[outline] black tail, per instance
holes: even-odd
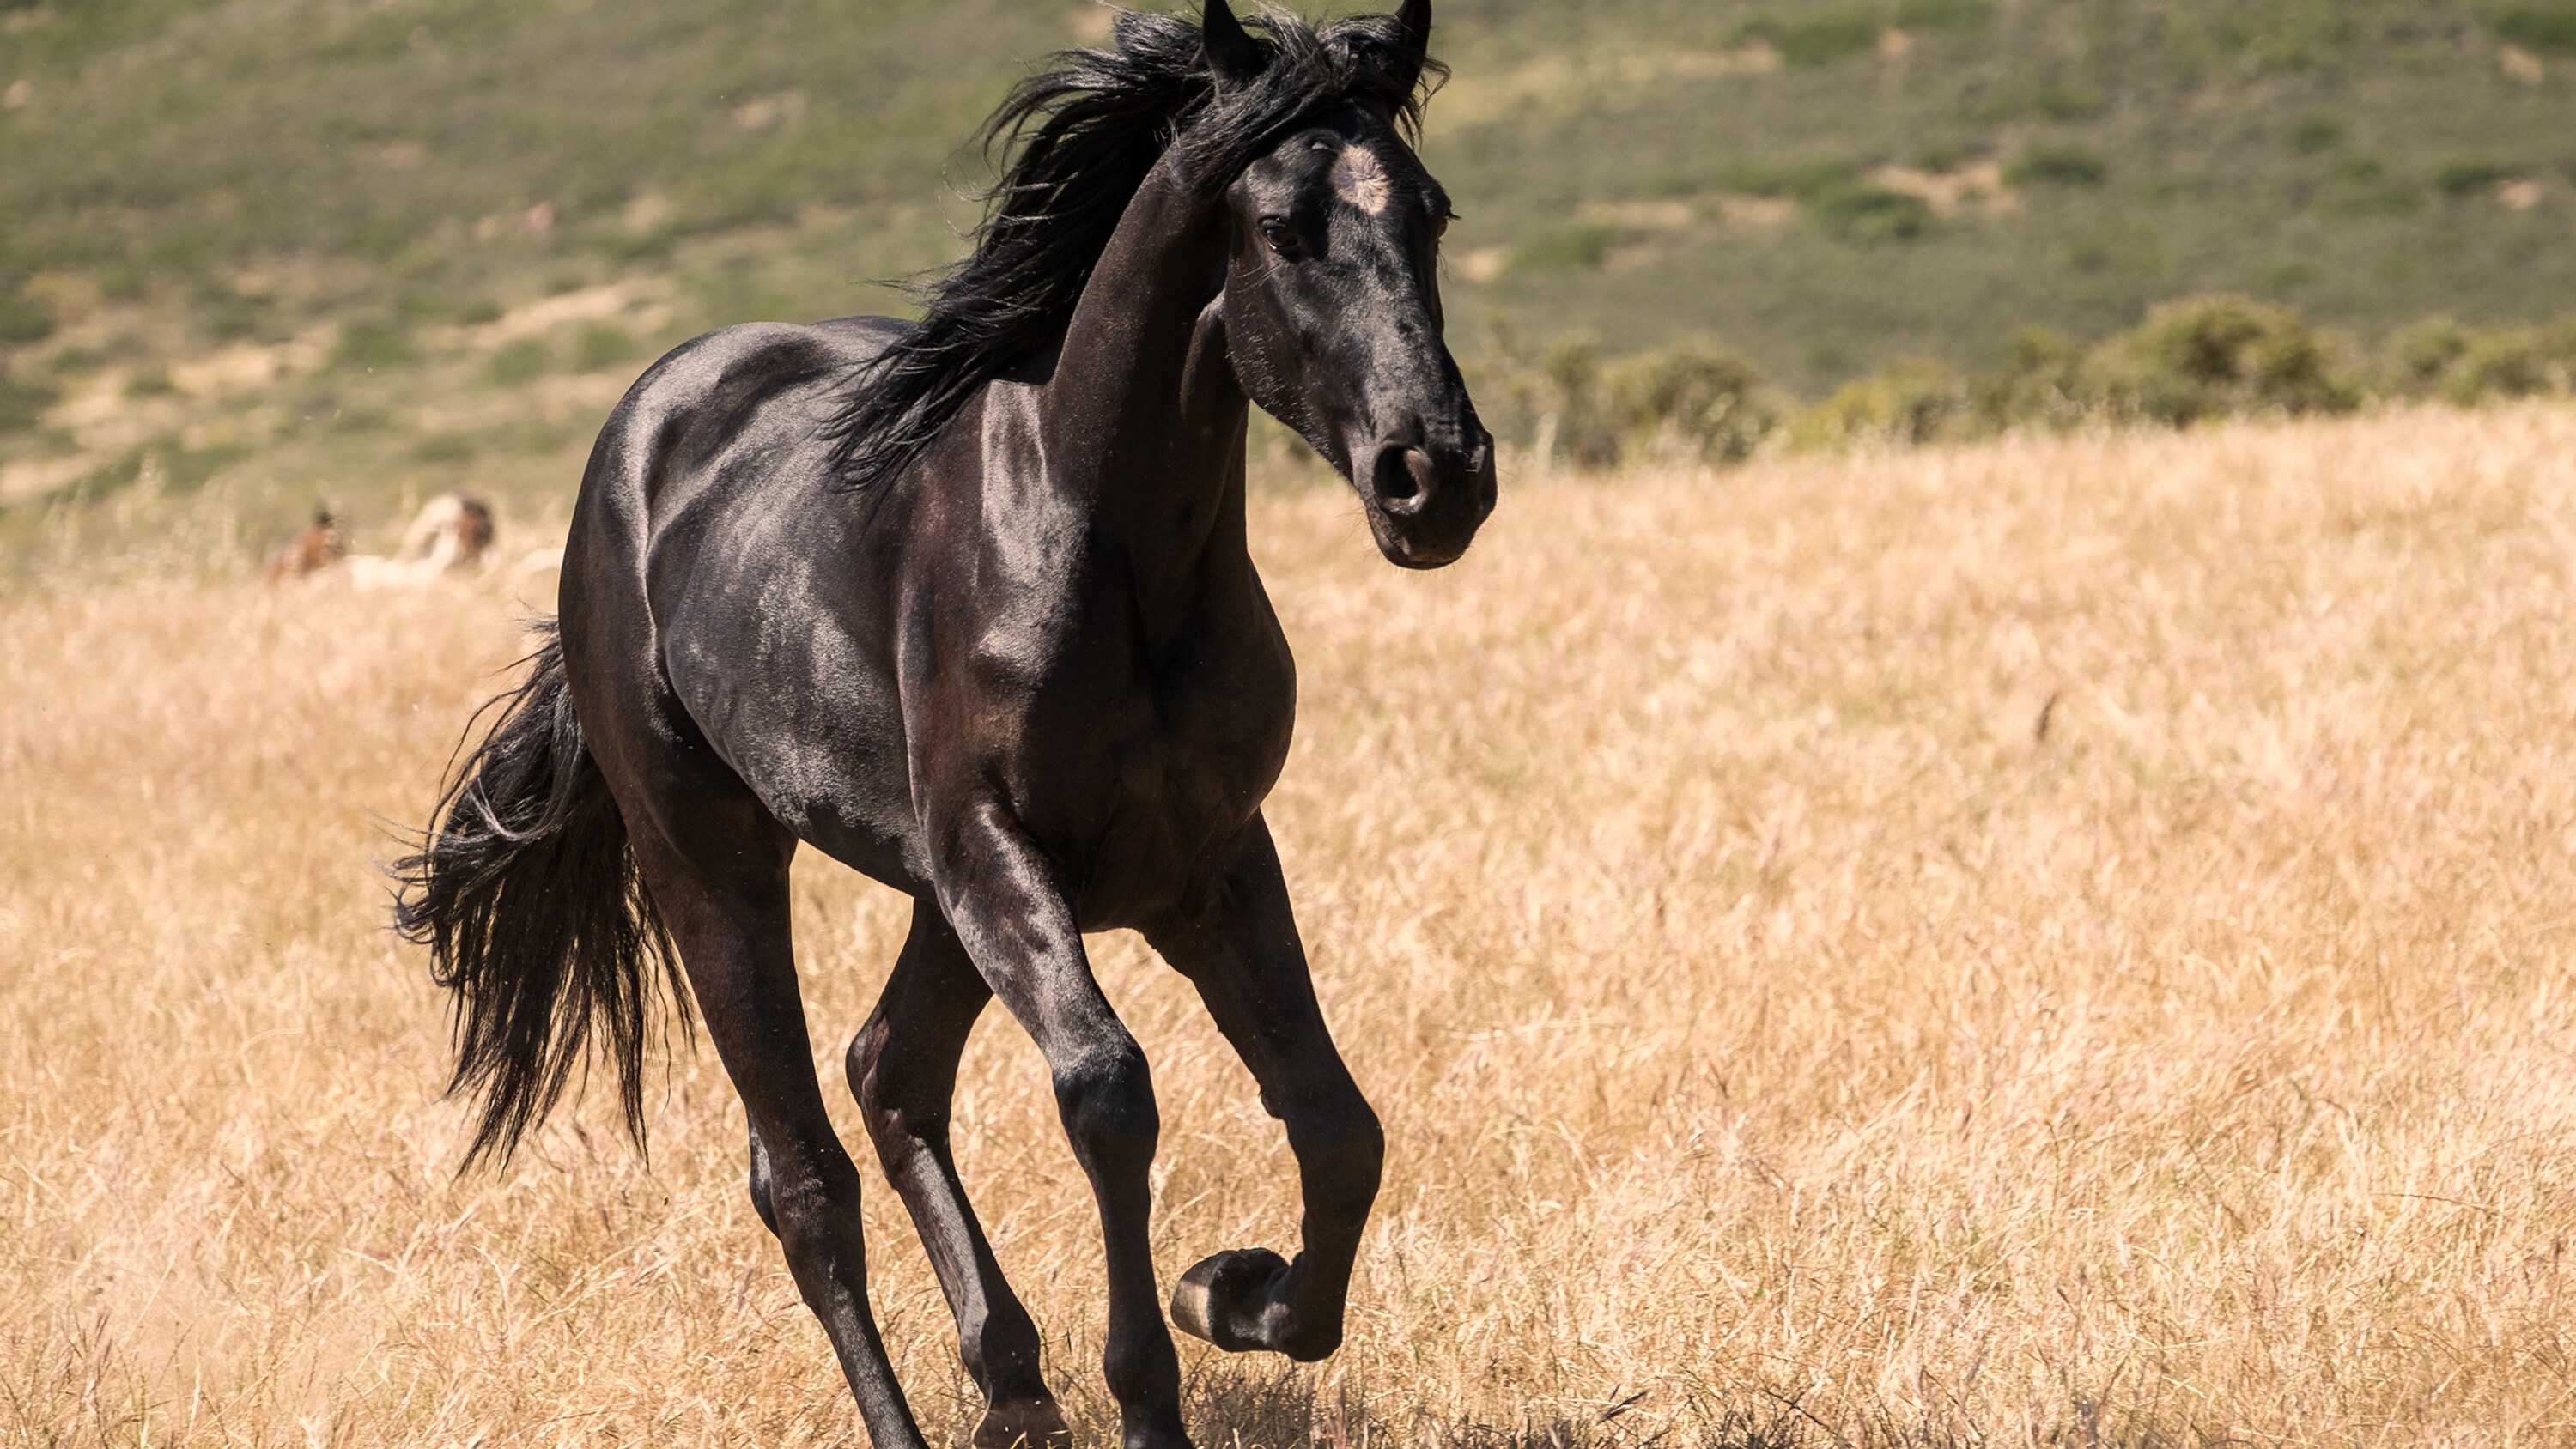
[[[585,744],[571,701],[560,642],[549,620],[526,683],[488,705],[500,718],[448,783],[419,853],[397,862],[396,929],[432,949],[436,982],[454,993],[457,1064],[448,1090],[479,1093],[482,1111],[466,1165],[493,1154],[506,1162],[522,1136],[553,1108],[594,1040],[614,1067],[628,1131],[641,1149],[645,1138],[642,1099],[643,1057],[656,994],[665,983],[683,1014],[688,1009],[667,932],[638,874],[622,816]]]

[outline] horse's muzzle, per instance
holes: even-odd
[[[1372,532],[1384,556],[1400,566],[1419,569],[1443,567],[1461,557],[1494,507],[1498,493],[1493,442],[1481,432],[1465,447],[1433,447],[1397,442],[1379,447],[1364,486]]]

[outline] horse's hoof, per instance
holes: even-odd
[[[972,1436],[973,1449],[1070,1449],[1073,1437],[1058,1407],[1050,1398],[990,1407]]]
[[[1223,1251],[1198,1263],[1182,1276],[1172,1293],[1171,1318],[1177,1327],[1230,1353],[1277,1348],[1277,1327],[1286,1310],[1275,1297],[1289,1270],[1289,1263],[1266,1247]]]

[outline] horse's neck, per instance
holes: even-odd
[[[1150,614],[1161,596],[1177,596],[1206,575],[1208,564],[1243,557],[1242,441],[1249,407],[1227,354],[1221,307],[1209,297],[1225,266],[1226,226],[1221,196],[1193,194],[1158,166],[1127,208],[1071,320],[1041,403],[1049,471],[1055,485],[1081,497],[1100,523],[1120,537]]]

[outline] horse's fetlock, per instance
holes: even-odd
[[[1355,1106],[1325,1117],[1291,1133],[1291,1144],[1313,1196],[1363,1212],[1373,1201],[1381,1182],[1385,1150],[1384,1130],[1375,1112],[1362,1101]]]

